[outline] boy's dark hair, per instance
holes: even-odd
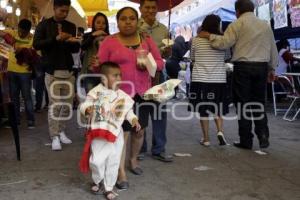
[[[255,7],[254,3],[250,0],[237,0],[235,3],[235,9],[237,12],[238,10],[240,15],[247,12],[254,12]]]
[[[153,1],[157,3],[158,3],[158,0],[140,0],[140,6],[142,7],[146,1]]]
[[[204,20],[202,24],[201,29],[202,31],[206,31],[210,33],[215,34],[221,35],[220,29],[220,25],[221,19],[219,16],[211,14],[212,15],[207,15]]]
[[[26,19],[21,19],[23,20],[20,20],[18,24],[18,28],[23,29],[21,30],[28,31],[28,33],[31,29],[32,24],[30,20]]]
[[[54,1],[53,5],[58,7],[63,6],[70,6],[71,5],[71,1],[69,0],[54,0]]]
[[[120,67],[117,63],[111,62],[104,62],[99,66],[100,70],[100,73],[105,75],[107,74],[109,69],[120,69]]]
[[[83,27],[79,27],[77,28],[78,32],[79,32],[83,34],[84,34],[85,29]]]
[[[118,11],[116,16],[117,20],[118,21],[121,15],[124,11],[128,9],[132,10],[135,14],[135,15],[138,20],[138,13],[134,8],[130,7],[124,7]]]

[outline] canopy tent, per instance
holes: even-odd
[[[171,31],[173,37],[180,35],[184,36],[185,40],[189,41],[191,37],[196,35],[198,28],[202,23],[205,17],[210,14],[216,14],[220,16],[222,20],[222,27],[225,28],[229,25],[228,24],[236,19],[234,5],[235,0],[215,0],[213,1],[208,1],[204,4],[197,6],[199,7],[194,7],[185,14],[179,13],[171,16],[171,27],[170,31]],[[169,19],[170,18],[166,17],[160,20],[163,24],[167,25],[169,23]]]
[[[108,0],[72,0],[72,4],[78,4],[80,8],[79,11],[77,6],[72,5],[69,15],[67,19],[68,20],[74,23],[78,26],[82,27],[87,28],[87,22],[92,20],[91,19],[93,15],[94,16],[97,12],[103,12],[106,16],[111,16],[116,14],[117,10],[109,10],[109,5],[115,2]],[[40,11],[41,15],[41,17],[45,17],[47,18],[52,16],[53,14],[53,1],[51,0],[32,0]],[[184,1],[182,0],[159,0],[158,3],[159,11],[164,11],[172,8]],[[128,0],[128,2],[138,3],[141,1],[137,0]],[[82,17],[82,11],[83,11],[86,17]],[[122,1],[118,1],[119,4]]]
[[[187,24],[193,21],[198,21],[202,22],[205,17],[206,16],[210,14],[216,14],[220,15],[220,16],[223,21],[232,21],[236,19],[235,15],[234,2],[237,0],[214,0],[209,3],[209,4],[199,8],[199,7],[193,9],[189,12],[182,16],[183,15],[173,15],[171,18],[171,23],[175,22],[178,24]],[[168,23],[168,19],[166,18],[162,20],[162,23],[166,24]]]
[[[185,0],[159,0],[158,3],[158,9],[160,12],[163,11],[169,10],[174,7],[178,5]],[[140,0],[128,0],[136,3],[140,3]]]
[[[221,17],[219,18],[223,19],[221,20],[227,22],[231,22],[237,19],[236,18],[235,10],[227,9],[229,8],[223,8],[223,7],[213,12],[213,13],[219,16]]]
[[[85,12],[86,16],[90,16],[95,14],[96,13],[100,11],[108,11],[108,0],[78,0],[79,3]]]

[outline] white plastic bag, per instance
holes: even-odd
[[[143,97],[146,100],[152,100],[160,102],[164,102],[174,97],[175,93],[175,87],[181,83],[181,80],[177,79],[171,79],[159,85],[157,85],[153,87],[146,91]]]

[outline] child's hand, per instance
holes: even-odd
[[[141,129],[141,125],[139,123],[137,118],[134,118],[132,122],[132,127],[135,127],[136,128],[136,132],[140,131]]]
[[[94,106],[91,106],[87,108],[85,114],[87,115],[91,115],[92,114],[94,110]]]
[[[99,64],[99,60],[97,56],[96,55],[94,56],[90,59],[89,68],[89,70],[94,71],[94,69],[98,67],[100,63]]]

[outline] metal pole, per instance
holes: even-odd
[[[171,18],[172,10],[171,12],[172,6],[172,0],[169,0],[169,12],[168,27],[168,37],[167,35],[168,41],[168,45],[170,43],[169,38],[170,40],[169,33],[170,35],[170,30]]]

